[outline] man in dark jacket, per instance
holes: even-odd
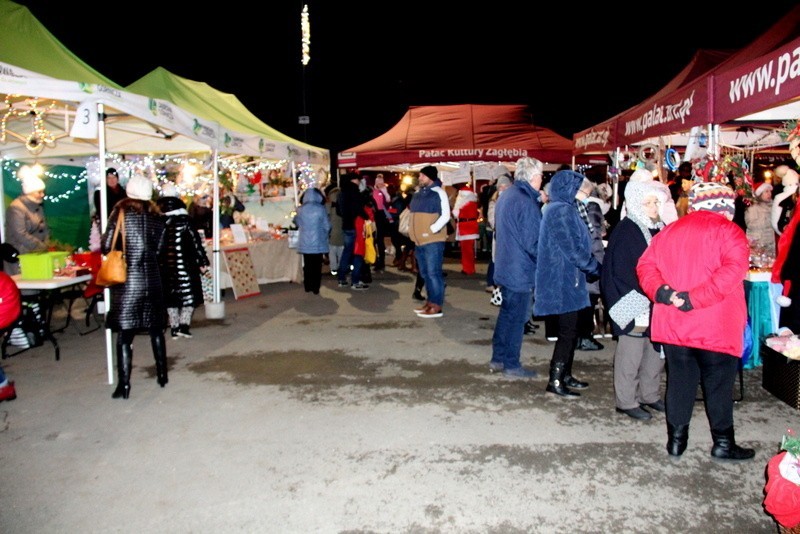
[[[360,177],[354,173],[349,173],[344,176],[337,204],[337,213],[341,218],[344,243],[338,270],[338,287],[347,287],[347,274],[351,273],[351,288],[356,289],[368,289],[367,285],[360,280],[363,256],[354,255],[354,248],[356,239],[355,222],[356,217],[360,216],[366,219],[368,215],[364,212],[362,196],[359,189]],[[351,263],[353,268],[351,272]]]
[[[525,323],[530,317],[530,305],[534,288],[537,265],[537,252],[539,236],[539,226],[542,218],[538,190],[542,184],[543,165],[539,160],[525,157],[516,162],[515,182],[499,196],[495,208],[495,283],[501,287],[502,301],[492,340],[492,358],[490,362],[490,371],[502,371],[504,375],[513,378],[532,378],[537,376],[535,372],[521,367],[520,354]]]

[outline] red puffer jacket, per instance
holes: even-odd
[[[666,227],[657,234],[638,262],[637,275],[643,291],[653,302],[658,288],[666,284],[676,291],[687,291],[693,310],[684,312],[671,305],[655,303],[651,319],[651,340],[656,342],[708,350],[742,357],[744,332],[747,316],[744,288],[744,280],[749,267],[749,244],[743,229],[720,214],[708,211],[698,211],[690,213]]]

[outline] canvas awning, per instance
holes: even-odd
[[[544,162],[557,163],[570,163],[572,141],[550,130],[534,124],[532,115],[525,105],[490,105],[464,104],[439,106],[412,106],[398,123],[388,131],[376,138],[342,152],[338,156],[338,166],[344,168],[356,168],[427,163],[474,161],[515,161],[522,157],[534,157]]]

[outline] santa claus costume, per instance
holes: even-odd
[[[475,264],[475,242],[479,235],[479,204],[477,194],[466,185],[459,190],[452,213],[453,216],[456,221],[456,240],[460,243],[462,274],[471,274],[476,273]]]

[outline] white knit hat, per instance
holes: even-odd
[[[22,189],[24,194],[28,194],[37,191],[43,191],[45,188],[45,184],[39,177],[30,175],[26,176],[22,180]]]
[[[132,177],[128,182],[126,188],[126,192],[129,198],[132,198],[140,200],[152,200],[153,186],[152,181],[142,175],[138,174]]]

